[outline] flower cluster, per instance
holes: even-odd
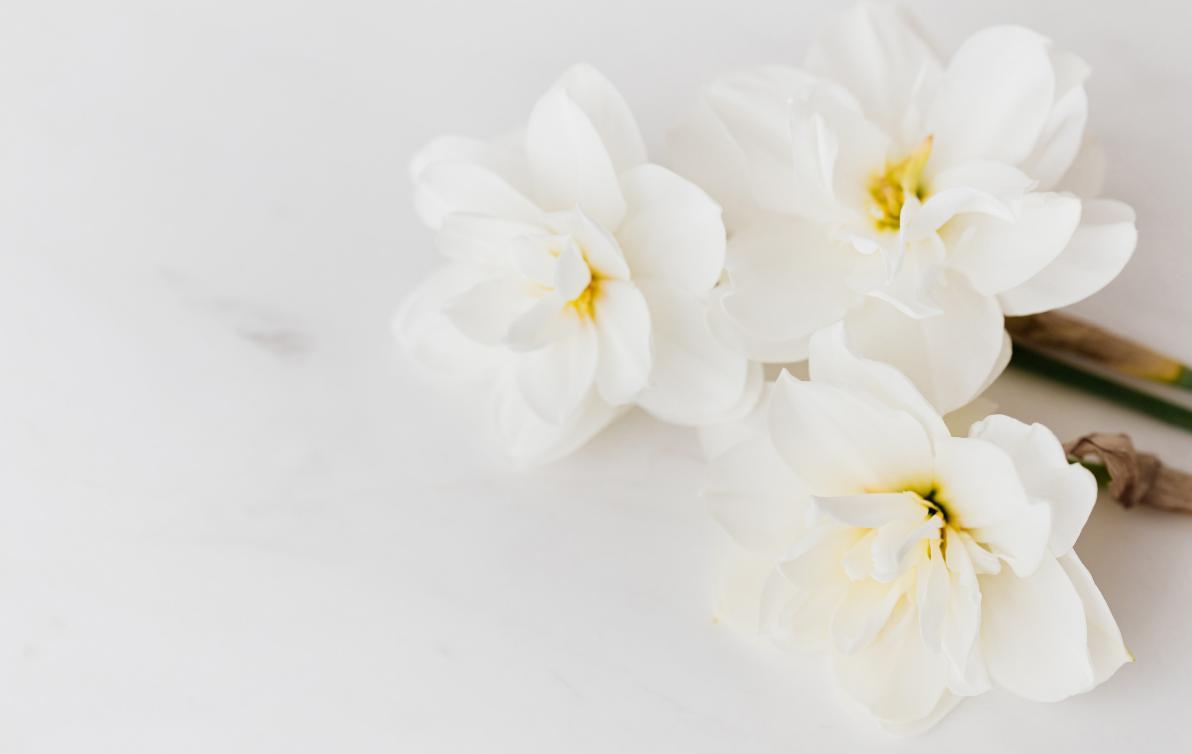
[[[802,69],[773,66],[726,76],[706,86],[696,115],[674,134],[672,157],[679,171],[694,178],[724,206],[731,236],[722,309],[745,353],[766,363],[804,360],[809,337],[818,329],[842,320],[859,352],[898,366],[944,409],[960,407],[998,375],[1009,357],[1002,315],[1029,314],[1067,305],[1094,293],[1116,277],[1133,252],[1136,238],[1132,208],[1113,200],[1082,200],[1076,192],[1096,194],[1100,177],[1085,141],[1087,65],[1033,31],[1018,27],[991,27],[968,38],[945,65],[894,5],[860,5],[841,17],[815,42]]]
[[[751,409],[762,387],[761,367],[716,338],[706,320],[724,264],[726,237],[719,206],[697,186],[647,159],[642,138],[626,103],[606,79],[588,66],[575,66],[538,101],[523,132],[491,143],[447,136],[431,143],[412,162],[416,204],[425,223],[437,231],[436,246],[449,263],[414,292],[396,319],[397,337],[424,363],[450,375],[476,379],[491,386],[493,427],[511,458],[526,465],[551,460],[576,449],[633,404],[666,421],[689,426],[725,421]]]
[[[843,323],[816,333],[810,340],[810,381],[798,381],[783,371],[764,406],[760,422],[748,422],[739,442],[713,462],[707,493],[718,520],[734,540],[765,565],[759,617],[761,630],[780,641],[824,650],[841,689],[889,728],[911,730],[932,724],[964,697],[978,695],[995,684],[1030,700],[1055,701],[1096,686],[1130,658],[1108,606],[1072,548],[1096,501],[1097,485],[1089,470],[1068,462],[1061,444],[1047,428],[995,414],[975,423],[964,437],[953,437],[941,416],[904,375],[889,365],[857,356],[848,347]]]
[[[761,628],[776,639],[823,648],[842,688],[887,727],[908,730],[932,724],[958,701],[997,685],[1031,699],[1054,700],[1094,687],[1129,658],[1108,607],[1072,548],[1098,493],[1091,473],[1069,462],[1051,431],[995,414],[956,438],[940,417],[972,403],[1006,366],[1011,352],[1003,318],[1066,306],[1097,291],[1118,275],[1135,247],[1134,213],[1124,203],[1098,198],[1100,158],[1087,137],[1086,64],[1033,31],[1012,26],[981,30],[942,60],[895,6],[861,5],[844,14],[817,39],[802,68],[772,66],[725,76],[706,86],[691,118],[671,134],[671,170],[651,162],[629,107],[610,82],[587,65],[570,68],[534,105],[524,128],[492,141],[443,136],[426,146],[410,167],[418,213],[432,230],[445,264],[410,295],[395,320],[397,338],[425,367],[482,386],[490,396],[492,433],[514,462],[530,466],[569,454],[635,405],[663,421],[694,427],[733,426],[739,443],[713,461],[708,493],[722,525],[770,574],[760,601]],[[764,386],[763,364],[809,361],[810,382],[783,375]]]

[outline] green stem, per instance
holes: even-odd
[[[1157,397],[1088,372],[1034,350],[1015,344],[1010,365],[1101,397],[1122,406],[1150,416],[1164,422],[1192,432],[1192,410],[1169,402]]]

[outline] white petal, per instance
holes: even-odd
[[[608,403],[618,405],[630,402],[647,384],[652,369],[651,340],[651,315],[641,291],[628,282],[612,280],[599,283],[597,298],[594,303],[595,323],[599,344],[599,362],[596,374],[596,383],[601,396]]]
[[[772,395],[769,422],[770,433],[779,451],[812,493],[821,496],[840,496],[880,490],[901,491],[929,487],[931,478],[931,449],[927,433],[907,412],[883,407],[834,386],[798,381],[785,372],[779,378]]]
[[[807,56],[807,68],[845,86],[860,102],[866,115],[890,134],[906,136],[919,125],[913,118],[917,93],[923,88],[931,89],[940,75],[940,65],[934,53],[914,28],[904,11],[896,5],[857,4],[841,15],[818,36]]]
[[[624,215],[625,203],[618,184],[616,168],[599,132],[589,117],[563,86],[556,85],[537,102],[531,115],[526,134],[526,147],[538,205],[549,211],[570,210],[577,207],[603,227],[616,229]]]
[[[838,323],[816,333],[811,339],[810,352],[810,374],[812,380],[866,393],[873,396],[886,405],[904,410],[916,418],[932,439],[949,436],[949,432],[940,416],[904,374],[888,364],[860,357],[850,349],[844,324]]]
[[[859,355],[891,364],[908,376],[919,390],[940,413],[947,413],[969,403],[988,382],[990,375],[998,366],[1003,344],[1003,318],[996,299],[976,294],[960,276],[948,275],[932,292],[932,300],[943,311],[940,315],[922,319],[908,317],[889,304],[870,297],[862,306],[850,311],[845,320],[849,343]]]
[[[1034,148],[1050,113],[1055,89],[1055,78],[1050,61],[1048,40],[1027,28],[1003,26],[985,29],[968,38],[949,61],[928,117],[928,131],[936,136],[932,159],[946,165],[975,160],[987,160],[1016,164],[1026,158]]]
[[[997,446],[983,440],[968,438],[950,438],[936,444],[936,498],[945,509],[950,525],[968,530],[978,542],[989,547],[1019,574],[1031,574],[1046,553],[1050,527],[1050,515],[1047,505],[1033,503],[1028,497],[1010,457]]]
[[[850,288],[851,277],[861,266],[881,261],[859,254],[850,246],[831,240],[823,229],[795,219],[771,216],[766,222],[755,224],[738,232],[730,239],[727,264],[731,285],[723,300],[724,309],[747,336],[768,341],[787,341],[804,339],[820,328],[840,320],[859,296]]]
[[[636,280],[650,278],[676,285],[697,293],[705,293],[716,284],[723,270],[725,255],[725,232],[719,206],[694,184],[657,165],[642,165],[621,175],[621,184],[628,208],[626,216],[616,235]]]
[[[1069,463],[1061,443],[1047,427],[1036,423],[1029,425],[1007,416],[993,415],[974,425],[969,436],[995,444],[1011,458],[1027,493],[1033,499],[1047,504],[1051,510],[1051,532],[1048,546],[1054,555],[1060,556],[1070,551],[1089,517],[1097,496],[1097,483],[1091,472],[1078,464]]]
[[[717,79],[705,89],[704,97],[746,158],[749,172],[748,183],[755,201],[764,209],[780,212],[797,211],[807,198],[808,186],[796,179],[793,162],[794,146],[791,127],[791,99],[815,83],[814,77],[797,69],[771,66]]]
[[[730,228],[739,227],[755,209],[749,184],[749,166],[745,155],[705,98],[701,96],[694,110],[687,120],[668,135],[668,165],[706,191],[722,207],[725,225]]]
[[[990,676],[996,684],[1020,696],[1037,701],[1056,701],[1090,688],[1094,679],[1087,646],[1087,632],[1084,606],[1067,573],[1053,557],[1046,557],[1031,575],[1023,578],[1004,568],[999,574],[980,577],[983,598],[981,640]]]
[[[786,552],[779,568],[785,577],[795,586],[811,590],[816,590],[848,583],[842,566],[844,554],[854,545],[861,535],[859,530],[849,527],[834,528],[829,526],[820,526],[810,530],[804,537]]]
[[[899,604],[889,622],[873,642],[858,652],[851,654],[836,653],[832,659],[833,672],[841,688],[872,715],[886,724],[905,725],[932,717],[946,691],[947,667],[942,655],[929,652],[920,638],[914,609],[904,600]]]
[[[1089,200],[1084,202],[1081,222],[1067,246],[1055,260],[1027,282],[1000,294],[999,298],[1007,315],[1026,315],[1061,307],[1077,302],[1100,290],[1117,276],[1131,257],[1137,242],[1134,210],[1127,205],[1113,200]]]
[[[1036,275],[1061,254],[1072,238],[1081,218],[1081,201],[1075,197],[1048,193],[1031,193],[1024,198],[1017,218],[1011,222],[990,216],[972,215],[956,219],[942,234],[949,249],[948,266],[965,274],[974,289],[982,294],[994,295],[1021,285]]]
[[[741,444],[716,459],[710,466],[704,496],[709,502],[716,520],[740,545],[756,553],[776,556],[804,534],[808,500],[800,482],[782,460],[767,437],[763,435]]]
[[[533,285],[519,277],[506,275],[486,279],[447,302],[445,313],[462,333],[480,343],[495,345],[505,342],[513,323],[535,305],[538,294]]]
[[[838,607],[833,617],[831,628],[834,645],[838,651],[845,653],[857,652],[870,644],[886,624],[904,591],[900,585],[884,584],[870,580],[864,580],[850,584],[843,600]]]
[[[523,466],[535,465],[551,461],[573,452],[627,410],[608,406],[593,393],[589,394],[580,408],[561,424],[546,422],[525,401],[515,379],[511,375],[498,382],[494,392],[492,415],[494,430],[508,456],[517,464]]]
[[[812,589],[801,588],[791,583],[781,571],[776,569],[763,588],[761,604],[761,624],[764,632],[779,645],[784,647],[808,649],[827,649],[829,645],[831,620],[845,592],[847,582],[842,581],[831,584],[819,583]]]
[[[510,220],[534,223],[541,221],[542,213],[538,206],[512,186],[507,180],[488,167],[469,162],[435,162],[422,169],[416,187],[416,203],[424,220],[431,228],[439,228],[450,214],[459,212],[484,215]]]
[[[937,652],[941,649],[945,618],[947,614],[951,597],[950,578],[944,559],[939,542],[934,540],[930,545],[930,557],[917,568],[916,599],[919,610],[919,620],[921,637],[925,646],[933,652]]]
[[[925,540],[936,539],[943,522],[939,515],[933,515],[925,520],[922,515],[912,518],[901,518],[886,524],[879,528],[873,542],[873,565],[872,576],[876,581],[891,582],[906,574],[911,567],[922,562]]]
[[[583,254],[574,240],[569,240],[560,252],[555,272],[554,289],[566,301],[573,300],[586,290],[591,282],[592,278],[591,272]]]
[[[568,69],[554,86],[563,90],[585,114],[599,135],[616,172],[621,173],[647,161],[646,148],[635,119],[627,103],[611,82],[593,67],[586,64],[577,64]]]
[[[575,312],[567,310],[567,299],[555,292],[548,292],[537,300],[509,324],[506,342],[516,351],[532,351],[563,337],[574,326]],[[485,310],[479,307],[475,313],[482,319],[485,315]]]
[[[1072,164],[1082,145],[1088,113],[1088,99],[1083,84],[1089,73],[1088,65],[1073,53],[1051,50],[1051,58],[1056,77],[1056,99],[1040,135],[1039,142],[1023,164],[1024,170],[1038,181],[1042,190],[1049,190],[1057,185]]]
[[[921,521],[925,510],[916,494],[908,492],[894,492],[890,493],[875,493],[829,497],[813,497],[815,507],[841,523],[864,528],[876,528],[895,520],[911,518]]]
[[[584,404],[593,385],[597,365],[598,349],[595,328],[572,315],[563,315],[563,328],[558,337],[540,348],[520,354],[517,360],[517,383],[525,401],[546,422],[560,424],[568,422]]]
[[[903,228],[913,239],[934,232],[958,215],[983,214],[1009,221],[1015,218],[1015,209],[1024,195],[1034,187],[1034,181],[1017,168],[998,163],[974,162],[949,167],[929,178],[931,193],[919,209],[914,202],[910,200],[904,205],[901,218]]]
[[[1095,584],[1090,573],[1073,550],[1059,558],[1059,562],[1069,577],[1084,607],[1088,634],[1088,650],[1093,673],[1093,685],[1099,685],[1112,676],[1121,665],[1134,659],[1122,640],[1120,631],[1103,596]]]
[[[547,224],[558,233],[571,237],[580,248],[587,263],[600,277],[627,280],[631,275],[622,251],[615,237],[582,211],[572,210],[563,212],[551,213],[546,219]]]
[[[480,344],[462,334],[447,315],[445,311],[449,302],[476,285],[483,273],[475,268],[453,264],[442,268],[423,281],[405,300],[395,316],[393,326],[398,342],[421,366],[438,374],[457,379],[487,379],[493,368],[507,360],[508,354],[504,349]]]
[[[726,420],[747,410],[760,394],[762,379],[761,368],[728,347],[715,337],[708,324],[707,302],[683,289],[651,282],[642,284],[653,325],[653,367],[648,386],[637,398],[637,404],[664,421],[688,425],[697,425]]]
[[[525,239],[542,237],[544,230],[541,225],[469,213],[452,213],[445,218],[435,238],[436,247],[440,253],[453,260],[492,267],[508,267],[517,247]]]

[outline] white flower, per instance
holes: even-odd
[[[697,187],[660,166],[647,163],[644,144],[626,103],[607,80],[587,65],[569,69],[535,106],[523,135],[487,144],[457,137],[438,138],[412,164],[416,204],[425,222],[437,231],[436,245],[449,263],[414,292],[395,322],[399,340],[422,362],[447,374],[476,378],[492,389],[494,427],[511,457],[522,463],[548,461],[573,450],[634,404],[666,421],[691,425],[726,419],[752,407],[761,387],[761,368],[723,346],[706,324],[710,294],[722,273],[726,239],[719,206]]]
[[[889,728],[907,732],[933,724],[962,697],[979,694],[995,685],[1032,700],[1053,701],[1094,688],[1130,658],[1108,606],[1072,548],[1098,495],[1095,480],[1084,467],[1068,463],[1060,443],[1048,429],[996,414],[974,424],[966,437],[952,437],[942,419],[905,376],[889,365],[858,357],[848,349],[842,324],[817,332],[810,343],[810,381],[799,381],[784,372],[772,391],[762,425],[714,462],[707,494],[722,525],[770,574],[761,595],[761,627],[775,639],[824,649],[841,690]]]
[[[1136,239],[1133,210],[1119,201],[1079,199],[1075,161],[1083,143],[1087,109],[1085,63],[1030,29],[997,26],[972,35],[944,65],[895,6],[862,4],[841,17],[814,44],[803,69],[769,67],[721,78],[705,89],[698,115],[672,138],[672,155],[680,171],[705,187],[723,205],[730,235],[727,265],[731,286],[722,305],[748,353],[767,362],[805,359],[808,336],[818,328],[843,320],[856,347],[864,354],[892,363],[915,378],[937,404],[955,408],[997,374],[1007,358],[1002,316],[1028,314],[1071,304],[1099,290],[1116,276],[1132,253]]]

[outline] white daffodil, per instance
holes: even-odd
[[[808,336],[818,328],[843,320],[857,349],[912,374],[937,403],[953,408],[1002,369],[1008,356],[1002,316],[1029,314],[1071,304],[1102,288],[1119,273],[1135,246],[1134,212],[1120,201],[1079,199],[1075,161],[1083,143],[1087,111],[1085,63],[1033,31],[1016,27],[987,28],[966,40],[945,65],[893,5],[860,5],[841,17],[814,43],[803,69],[768,67],[718,79],[705,89],[696,117],[673,135],[672,156],[679,171],[700,183],[723,205],[730,235],[727,269],[731,284],[722,306],[747,353],[766,362],[805,359]]]
[[[995,414],[972,425],[967,437],[956,437],[907,377],[888,365],[859,357],[848,349],[843,323],[816,333],[810,344],[810,382],[783,373],[768,400],[763,424],[713,463],[708,494],[720,524],[770,574],[761,593],[760,626],[775,639],[825,649],[839,687],[887,727],[908,733],[935,723],[962,697],[977,695],[995,685],[1032,700],[1053,701],[1093,688],[1131,658],[1103,597],[1072,548],[1098,495],[1095,480],[1085,468],[1069,463],[1059,442],[1047,428]]]
[[[644,144],[628,106],[609,82],[589,66],[572,67],[536,104],[523,134],[489,144],[450,136],[432,142],[412,163],[416,204],[425,222],[437,231],[436,244],[449,263],[415,291],[395,322],[399,340],[422,362],[448,374],[479,379],[492,387],[494,427],[511,457],[522,463],[542,462],[574,450],[630,406],[637,405],[665,421],[691,425],[723,420],[751,407],[761,389],[761,368],[723,346],[706,324],[710,294],[722,274],[726,235],[718,205],[692,183],[646,160]]]

